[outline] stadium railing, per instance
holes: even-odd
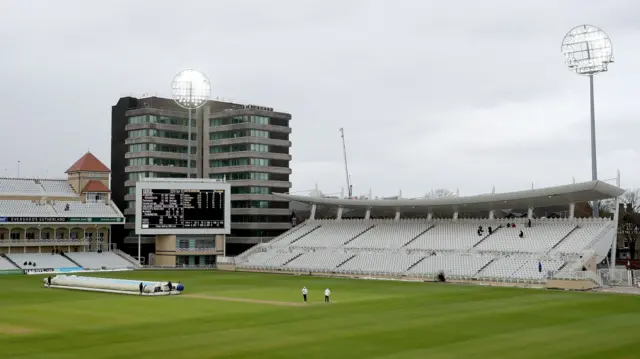
[[[212,264],[207,264],[209,265],[172,265],[174,266],[168,265],[145,265],[140,267],[139,269],[147,269],[151,270],[156,269],[198,269],[202,270],[207,269],[216,269],[216,265]]]

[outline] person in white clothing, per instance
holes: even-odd
[[[328,303],[330,302],[330,296],[331,292],[329,288],[325,289],[325,302]]]
[[[303,287],[302,291],[303,299],[306,304],[307,301],[307,295],[308,291],[306,287]]]

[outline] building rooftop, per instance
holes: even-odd
[[[87,192],[98,192],[107,193],[111,192],[109,188],[101,182],[97,180],[89,180],[82,192],[84,193]]]
[[[88,152],[84,155],[69,168],[65,173],[82,172],[102,172],[111,173],[110,169],[105,165],[90,152]]]
[[[591,181],[580,183],[522,191],[459,197],[449,197],[434,199],[366,199],[362,200],[356,199],[341,199],[294,195],[279,193],[274,193],[275,196],[293,201],[332,207],[375,209],[411,210],[432,211],[449,211],[460,212],[483,211],[518,208],[545,207],[592,201],[618,197],[623,194],[625,190],[601,181]]]

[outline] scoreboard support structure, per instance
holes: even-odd
[[[136,205],[135,230],[138,237],[138,261],[141,256],[141,235],[156,235],[156,259],[164,258],[162,265],[170,265],[171,258],[175,262],[177,236],[185,237],[189,235],[210,236],[215,240],[216,252],[226,252],[225,235],[230,234],[230,201],[231,197],[230,184],[222,181],[210,179],[177,179],[151,178],[136,182]],[[188,254],[199,255],[204,253],[189,252]]]

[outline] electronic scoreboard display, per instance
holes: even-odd
[[[230,188],[229,184],[209,183],[177,183],[155,182],[138,182],[136,188],[136,234],[228,234],[230,229]]]
[[[225,190],[179,189],[142,189],[141,225],[142,229],[183,229],[187,228],[200,229],[225,228]]]

